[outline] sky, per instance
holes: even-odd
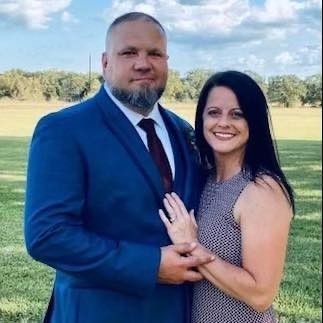
[[[83,72],[87,72],[89,68],[89,57],[91,57],[91,70],[101,73],[100,61],[104,46],[106,29],[116,16],[132,11],[141,11],[152,15],[159,20],[166,30],[168,41],[169,67],[180,72],[183,77],[190,69],[203,68],[218,71],[233,69],[242,71],[251,70],[265,77],[287,74],[295,74],[302,78],[317,73],[321,73],[322,29],[322,5],[320,0],[164,0],[91,0],[0,0],[0,73],[13,68],[18,68],[28,71],[37,71],[49,69]]]

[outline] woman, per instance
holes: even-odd
[[[164,203],[168,216],[160,209],[160,215],[170,237],[174,243],[193,241],[197,241],[198,246],[192,253],[196,255],[207,252],[213,253],[216,260],[197,268],[206,279],[195,284],[193,292],[192,323],[239,322],[277,322],[271,305],[279,286],[283,270],[289,227],[294,207],[293,193],[279,165],[269,127],[268,108],[264,94],[259,87],[248,75],[233,70],[214,74],[205,84],[198,100],[195,125],[197,145],[200,151],[202,165],[209,173],[201,198],[196,225],[193,212],[188,212],[180,199],[175,193],[167,194]]]

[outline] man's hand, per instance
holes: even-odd
[[[213,256],[207,253],[203,254],[199,256],[194,256],[188,255],[196,248],[197,244],[193,242],[194,243],[184,243],[173,245],[166,246],[161,248],[161,260],[158,275],[158,280],[160,283],[177,284],[183,283],[185,281],[189,281],[194,282],[203,279],[202,275],[193,269],[193,268],[203,264],[208,263],[214,260]]]

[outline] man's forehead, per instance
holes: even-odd
[[[159,26],[154,23],[150,21],[137,20],[135,21],[130,21],[124,22],[114,28],[108,36],[107,39],[107,43],[108,47],[118,48],[118,49],[127,47],[128,48],[141,48],[141,47],[153,49],[161,49],[166,47],[166,40],[165,35],[159,27]],[[135,23],[145,24],[143,29],[141,24],[138,29],[138,24]]]
[[[161,30],[159,26],[152,22],[147,20],[138,20],[134,21],[127,21],[120,24],[114,27],[111,31],[111,36],[116,35],[124,34],[126,35],[128,34],[132,36],[136,36],[140,37],[142,34],[142,32],[148,30],[155,33],[160,35],[160,37],[164,38],[165,36],[164,32]],[[137,35],[135,34],[138,33]]]
[[[138,20],[124,21],[117,25],[112,28],[107,34],[107,41],[115,40],[115,38],[123,37],[123,38],[127,37],[131,37],[138,38],[143,37],[150,32],[152,35],[166,39],[166,36],[163,30],[154,22],[147,19],[136,19]]]
[[[158,30],[163,34],[165,34],[163,30],[158,24],[151,20],[145,17],[141,17],[141,18],[130,20],[123,21],[116,25],[111,28],[111,31],[118,29],[118,28],[127,27],[129,26],[131,29],[131,25],[145,24],[146,25],[152,26],[152,27],[157,29]]]

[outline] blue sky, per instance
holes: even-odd
[[[13,68],[19,68],[29,71],[45,70],[51,68],[84,72],[88,71],[88,60],[91,53],[93,71],[101,72],[100,59],[103,50],[106,28],[114,18],[128,11],[142,11],[154,15],[166,28],[168,38],[169,66],[182,74],[196,67],[212,69],[216,71],[228,69],[252,70],[266,77],[281,74],[295,74],[302,77],[321,72],[321,18],[322,6],[320,0],[189,0],[107,0],[0,0],[0,72]]]

